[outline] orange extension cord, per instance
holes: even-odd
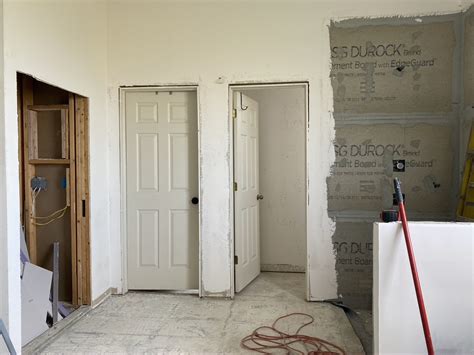
[[[293,313],[279,317],[273,322],[272,326],[263,326],[256,329],[249,335],[245,337],[241,340],[241,347],[245,349],[265,354],[271,354],[270,350],[284,350],[289,354],[327,355],[345,354],[344,350],[338,346],[325,340],[316,337],[312,337],[307,335],[299,334],[303,328],[313,323],[314,319],[311,315],[303,313]],[[294,316],[301,316],[311,319],[298,328],[295,334],[288,334],[277,329],[276,325],[281,320]],[[308,351],[305,352],[298,350],[293,346],[299,344]]]

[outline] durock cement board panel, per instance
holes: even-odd
[[[427,24],[396,26],[385,25],[377,26],[362,26],[355,28],[345,28],[332,26],[330,33],[332,60],[332,69],[331,74],[334,93],[334,113],[350,113],[354,114],[375,113],[451,112],[452,92],[453,56],[456,42],[453,21]]]
[[[372,304],[372,271],[373,267],[372,232],[372,222],[338,222],[333,237],[333,243],[336,256],[336,269],[338,277],[338,294],[341,295],[343,300],[346,305],[356,308],[370,309]]]
[[[336,159],[331,176],[328,180],[328,188],[329,210],[334,211],[352,210],[365,211],[379,211],[393,206],[393,177],[401,178],[403,190],[406,195],[408,212],[433,213],[449,213],[452,189],[453,159],[454,152],[452,144],[452,126],[422,124],[410,125],[380,124],[377,125],[347,125],[337,128],[335,145]]]
[[[474,106],[474,7],[472,7],[465,17],[464,24],[464,101],[465,107],[470,106]]]

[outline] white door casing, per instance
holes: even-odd
[[[260,248],[259,203],[257,196],[259,192],[259,160],[258,103],[239,92],[234,92],[233,102],[236,114],[234,120],[234,180],[237,189],[234,193],[234,217],[235,239],[235,253],[237,260],[235,267],[235,291],[239,292],[260,274]]]
[[[199,253],[198,206],[191,203],[193,197],[198,196],[197,99],[195,91],[131,91],[125,93],[126,176],[127,244],[127,269],[129,289],[141,289],[182,290],[198,288],[198,257]]]

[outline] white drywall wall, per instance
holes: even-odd
[[[307,211],[308,221],[308,235],[310,299],[334,298],[336,294],[335,260],[331,238],[335,227],[327,214],[326,179],[335,156],[331,143],[334,137],[332,110],[332,93],[329,72],[330,57],[328,27],[330,20],[351,17],[401,16],[454,12],[461,10],[462,1],[429,0],[411,1],[368,0],[359,2],[357,7],[351,0],[286,2],[223,1],[217,2],[125,1],[110,1],[108,34],[109,44],[109,118],[111,145],[109,187],[111,191],[110,210],[111,257],[113,286],[121,288],[120,196],[119,119],[118,87],[122,85],[199,84],[200,134],[202,273],[202,286],[204,294],[231,295],[232,276],[231,191],[230,140],[229,100],[228,83],[291,81],[308,81],[310,86],[308,147],[309,203]]]
[[[437,353],[456,353],[463,354],[474,353],[474,275],[473,271],[474,243],[474,223],[450,223],[414,222],[409,224],[416,262],[435,349]],[[400,223],[374,223],[374,301],[373,305],[374,327],[374,353],[387,354],[403,353],[418,354],[426,353],[426,348],[402,227]]]
[[[15,268],[15,257],[9,257],[9,252],[15,250],[13,241],[7,238],[6,209],[7,204],[6,195],[7,186],[4,178],[6,173],[5,154],[5,134],[6,136],[5,125],[3,124],[4,110],[4,100],[3,89],[4,79],[3,70],[4,66],[3,37],[3,0],[0,0],[0,260],[2,260],[0,270],[0,317],[8,328],[10,324],[15,322],[13,318],[14,313],[14,309],[10,309],[10,305],[8,296],[10,287],[13,286],[12,281],[16,276],[16,271],[9,272],[10,267]],[[1,353],[2,348],[0,348]]]
[[[5,115],[0,120],[0,126],[7,132],[2,146],[6,169],[5,174],[1,176],[0,196],[6,193],[7,209],[4,203],[0,206],[0,215],[6,219],[6,234],[2,234],[0,238],[8,237],[8,254],[11,259],[8,266],[9,278],[8,296],[10,313],[14,315],[9,324],[11,336],[16,348],[20,350],[20,305],[19,232],[19,193],[17,107],[17,96],[16,71],[32,75],[41,80],[90,98],[90,158],[91,228],[92,297],[96,298],[109,287],[109,222],[108,207],[109,193],[107,181],[108,177],[108,160],[106,106],[106,5],[104,1],[89,1],[57,0],[53,1],[4,1],[4,75]]]
[[[305,157],[306,115],[306,95],[304,86],[294,87],[245,90],[242,92],[259,102],[259,151],[260,193],[264,195],[264,199],[260,203],[260,253],[262,270],[277,271],[306,271],[306,196],[305,185],[306,161]]]

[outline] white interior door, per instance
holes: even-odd
[[[127,92],[125,99],[126,141],[126,169],[128,264],[128,289],[149,289],[178,290],[198,288],[198,250],[199,246],[198,219],[198,206],[193,198],[198,196],[197,108],[196,101],[196,92],[187,92],[150,91],[146,92]]]
[[[234,107],[236,114],[234,118],[234,185],[234,204],[235,252],[237,260],[235,267],[235,288],[238,293],[260,274],[260,244],[259,211],[259,138],[258,103],[237,91],[234,95]]]

